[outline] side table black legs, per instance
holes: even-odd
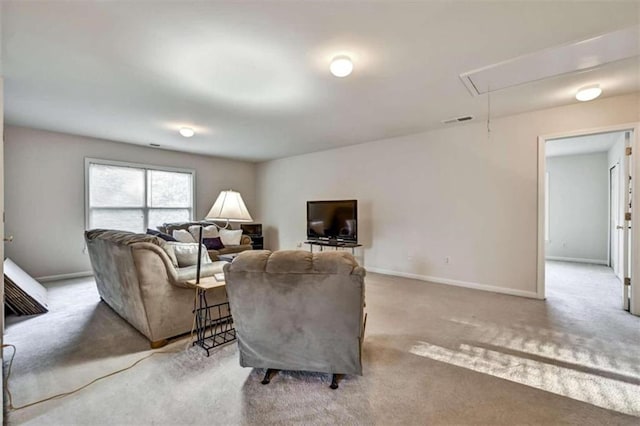
[[[236,340],[236,332],[234,326],[229,304],[228,302],[221,303],[209,306],[207,300],[206,293],[207,289],[198,288],[198,298],[197,305],[195,309],[196,333],[196,340],[193,344],[201,347],[206,350],[208,356],[213,348],[230,342]]]

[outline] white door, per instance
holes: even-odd
[[[630,175],[632,158],[631,153],[631,138],[630,132],[625,132],[625,154],[623,158],[621,171],[623,196],[623,217],[620,226],[622,233],[622,252],[619,257],[621,259],[620,266],[623,276],[623,290],[622,299],[623,309],[629,310],[630,306],[630,301],[631,263],[631,242],[630,238],[631,234],[630,230],[631,228],[631,179]]]
[[[619,165],[616,165],[610,169],[610,234],[610,252],[610,260],[609,258],[610,265],[616,275],[621,279],[623,278],[620,269],[620,260],[619,255],[620,249],[619,244],[621,232],[622,212],[620,200],[619,169]]]

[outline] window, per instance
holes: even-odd
[[[192,220],[194,208],[194,186],[195,174],[193,170],[166,168],[129,163],[86,158],[85,163],[86,229],[102,228],[122,230],[140,233],[144,233],[147,228],[155,228],[163,223]]]

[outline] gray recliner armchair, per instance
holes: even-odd
[[[277,370],[298,370],[329,373],[333,375],[331,388],[338,388],[338,378],[344,374],[362,375],[361,353],[365,325],[364,308],[365,288],[364,284],[365,270],[359,266],[351,254],[340,251],[325,252],[312,254],[304,251],[276,251],[259,250],[243,252],[231,263],[224,265],[227,291],[237,333],[241,366],[268,369],[262,384],[267,384]]]

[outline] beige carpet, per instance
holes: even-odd
[[[183,351],[185,339],[166,347],[180,353],[157,355],[119,375],[103,380],[72,396],[5,414],[10,424],[387,424],[579,424],[584,425],[639,424],[640,408],[640,319],[620,310],[619,285],[607,267],[551,262],[548,266],[548,298],[545,302],[373,274],[367,277],[367,306],[369,317],[364,352],[364,377],[346,377],[337,391],[329,390],[329,376],[309,373],[281,373],[267,387],[259,384],[263,371],[240,368],[235,344],[226,346],[207,358],[199,347]],[[18,347],[10,384],[16,406],[77,387],[98,376],[123,367],[149,353],[146,340],[98,300],[93,282],[87,279],[58,283],[50,288],[50,313],[30,318],[8,318],[5,341]]]

